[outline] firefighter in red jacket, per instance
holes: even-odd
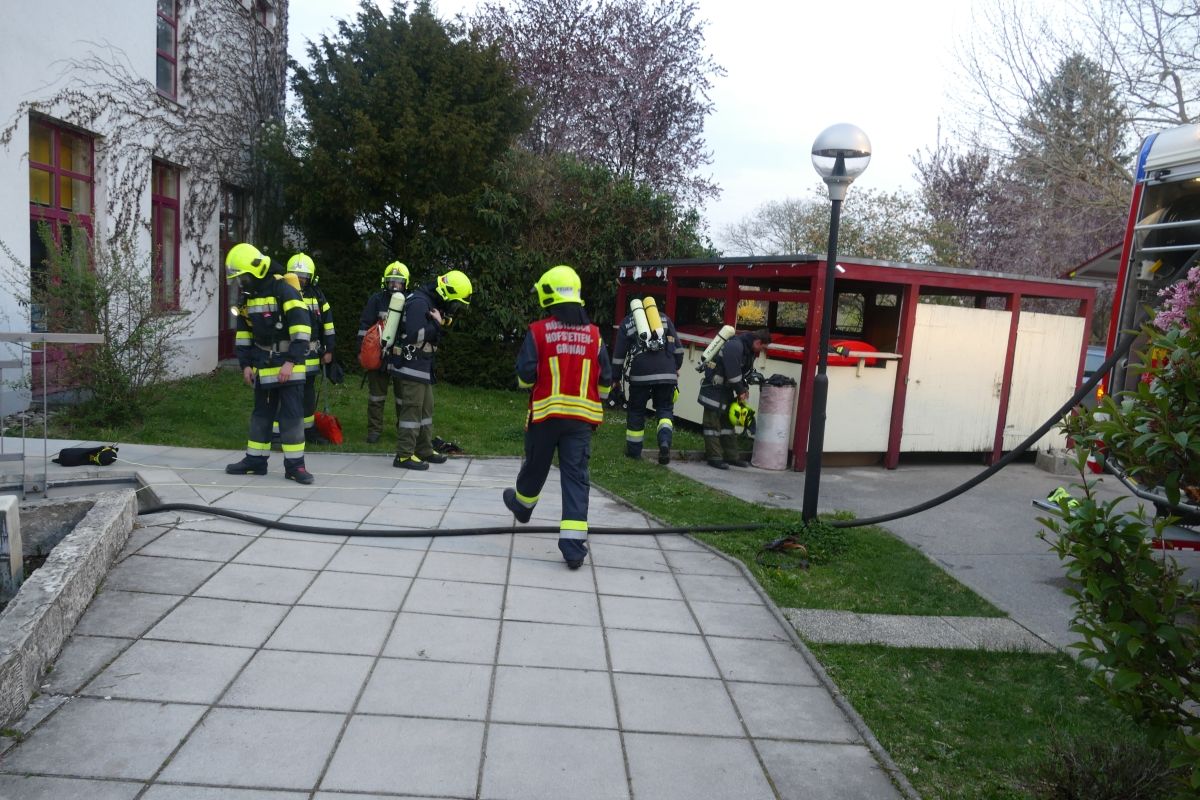
[[[271,448],[272,423],[278,419],[286,479],[309,485],[315,480],[305,467],[305,443],[303,423],[303,398],[306,375],[306,363],[312,332],[308,308],[295,284],[295,277],[285,274],[251,244],[242,243],[232,247],[226,259],[227,279],[240,284],[244,301],[239,313],[236,336],[237,353],[245,382],[254,387],[254,407],[251,414],[246,454],[241,461],[226,466],[226,473],[265,475]]]
[[[569,568],[579,569],[587,555],[587,518],[590,483],[588,469],[592,431],[603,421],[603,402],[611,385],[612,368],[598,327],[590,322],[583,307],[580,278],[573,268],[561,264],[545,272],[534,286],[541,307],[549,310],[550,315],[531,324],[519,353],[516,366],[520,387],[532,389],[525,436],[525,457],[514,488],[503,490],[503,501],[521,524],[529,522],[557,450],[561,482],[562,508],[558,546]]]

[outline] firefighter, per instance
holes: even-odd
[[[639,331],[634,311],[625,317],[618,329],[613,356],[614,391],[618,391],[621,381],[625,382],[628,401],[625,454],[631,458],[641,458],[648,401],[652,403],[657,418],[656,435],[659,465],[669,464],[673,430],[673,405],[677,392],[678,372],[683,362],[683,350],[679,345],[673,322],[664,314],[659,314],[661,321],[661,338],[655,335],[648,336]]]
[[[429,463],[444,463],[448,457],[436,451],[432,443],[434,357],[444,330],[469,304],[473,289],[469,277],[460,270],[452,270],[413,291],[406,302],[401,327],[403,334],[398,334],[396,343],[387,359],[387,369],[393,380],[398,422],[397,448],[393,467],[427,471]]]
[[[309,312],[312,336],[306,361],[306,371],[303,412],[304,437],[307,444],[324,444],[329,443],[315,430],[316,401],[316,379],[324,365],[332,362],[335,345],[335,332],[334,321],[330,305],[317,283],[314,260],[305,253],[297,253],[288,261],[287,268],[288,273],[295,275],[300,285],[300,291]]]
[[[763,329],[758,331],[738,333],[723,346],[711,366],[706,366],[699,393],[698,401],[703,409],[702,425],[707,463],[712,467],[724,470],[731,466],[748,467],[750,463],[740,458],[736,435],[729,417],[729,409],[735,400],[744,404],[748,398],[750,377],[753,372],[754,360],[771,341],[770,333]]]
[[[579,277],[573,268],[561,264],[545,272],[534,286],[541,307],[549,310],[549,316],[530,324],[516,363],[519,386],[532,389],[525,436],[525,458],[513,488],[503,490],[503,502],[521,524],[529,521],[557,450],[561,482],[562,508],[558,546],[570,570],[579,569],[587,555],[590,443],[593,432],[603,419],[603,401],[609,393],[612,370],[598,327],[590,322],[584,310]]]
[[[380,290],[370,296],[362,312],[358,334],[358,349],[361,349],[362,341],[370,327],[386,319],[392,294],[406,291],[411,276],[406,264],[396,261],[387,265],[381,278]],[[380,439],[383,427],[384,406],[391,381],[385,364],[383,369],[368,372],[366,376],[368,388],[367,430],[366,443],[375,443]],[[397,404],[400,398],[396,395]]]
[[[312,333],[308,309],[291,277],[249,243],[242,243],[232,247],[226,259],[227,280],[239,282],[244,302],[238,316],[236,338],[238,358],[245,382],[254,387],[254,407],[251,414],[246,454],[242,460],[226,467],[226,473],[265,475],[271,448],[270,441],[273,422],[278,419],[285,478],[309,485],[315,478],[306,470],[304,461],[303,402],[307,360]]]

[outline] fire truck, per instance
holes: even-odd
[[[1135,330],[1144,320],[1144,307],[1154,304],[1161,289],[1182,278],[1190,268],[1200,262],[1200,125],[1191,124],[1159,132],[1146,138],[1138,154],[1131,202],[1117,266],[1113,313],[1107,340],[1107,353],[1111,355],[1119,340],[1121,332]],[[1136,379],[1128,365],[1137,363],[1140,342],[1135,342],[1130,355],[1116,362],[1101,391],[1111,391],[1130,388]]]

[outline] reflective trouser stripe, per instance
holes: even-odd
[[[280,433],[279,437],[285,460],[302,464],[304,455],[303,405],[304,383],[293,381],[288,383],[268,386],[256,386],[254,393],[254,407],[250,416],[247,455],[266,458],[269,454],[272,428],[277,421]]]
[[[425,458],[433,453],[432,440],[432,415],[434,408],[433,388],[431,384],[394,378],[393,383],[395,389],[398,430],[396,455],[402,459],[415,455]]]
[[[527,497],[519,492],[515,492],[516,500],[523,506],[530,509],[534,508],[539,499],[540,495],[531,497]]]
[[[644,430],[638,430],[626,429],[625,436],[626,440],[632,442],[642,442],[644,439]]]
[[[672,383],[676,381],[677,377],[674,373],[660,373],[662,374],[638,375],[632,375],[628,378],[630,383]]]
[[[564,519],[560,523],[560,538],[565,539],[578,540],[582,541],[587,539],[588,529],[588,525],[587,521],[569,520]]]
[[[662,430],[664,428],[668,428],[673,429],[673,421],[669,418],[660,418],[658,422],[658,430]]]

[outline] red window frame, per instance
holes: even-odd
[[[273,10],[273,5],[267,0],[253,0],[252,14],[257,22],[265,28],[270,29],[272,20]]]
[[[82,227],[90,239],[93,230],[95,151],[94,139],[88,135],[57,124],[45,118],[31,117],[29,121],[30,131],[29,167],[30,181],[29,209],[31,228],[30,254],[31,268],[30,282],[38,281],[38,273],[44,271],[45,264],[34,263],[34,254],[43,246],[34,238],[40,236],[40,227],[43,223],[49,227],[54,241],[61,244],[64,230],[73,224]],[[86,144],[86,173],[73,168],[74,164],[63,165],[64,154],[79,155],[73,150],[63,150],[67,140]],[[32,142],[38,129],[46,131],[49,141],[49,160],[43,159],[41,152],[36,152]],[[31,313],[31,329],[36,332],[48,330],[49,326],[44,317],[44,309],[32,308]],[[49,183],[49,204],[37,202],[34,187],[42,174]],[[74,202],[79,183],[85,184],[86,194],[86,210],[79,209]],[[71,197],[66,202],[73,207],[64,207],[64,196],[68,193]]]
[[[156,41],[156,85],[159,93],[172,99],[177,99],[178,61],[177,53],[178,39],[178,0],[157,0]],[[169,31],[171,41],[171,48],[168,52],[161,47],[163,34]],[[165,64],[170,72],[170,87],[165,87],[162,72]]]
[[[162,309],[178,310],[180,306],[180,172],[178,168],[156,159],[152,165],[151,206],[151,221],[153,244],[152,285],[156,304]],[[164,223],[170,220],[171,241],[166,241],[166,227]]]

